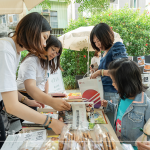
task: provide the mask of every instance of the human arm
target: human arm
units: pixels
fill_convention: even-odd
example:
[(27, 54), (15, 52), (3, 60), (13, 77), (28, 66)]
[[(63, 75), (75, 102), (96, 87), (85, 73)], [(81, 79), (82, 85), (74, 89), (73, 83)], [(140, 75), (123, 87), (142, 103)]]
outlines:
[(115, 112), (115, 111), (117, 107), (117, 105), (108, 100), (103, 100), (102, 99), (101, 104), (104, 108), (105, 113), (110, 112)]
[(150, 150), (150, 141), (148, 141), (141, 143), (142, 142), (137, 142), (137, 144), (138, 150)]
[[(37, 107), (42, 108), (40, 107), (44, 108), (44, 104), (36, 102), (35, 100), (31, 100), (26, 97), (19, 92), (18, 93), (18, 100), (21, 102), (29, 106), (33, 107)], [(22, 101), (23, 101), (24, 102), (22, 102)]]
[(70, 110), (71, 107), (69, 103), (68, 103), (64, 100), (60, 98), (54, 98), (40, 90), (36, 85), (36, 81), (33, 79), (29, 79), (24, 81), (25, 88), (28, 94), (34, 99), (36, 99), (36, 101), (50, 106), (54, 108), (55, 110), (59, 111), (66, 110)]
[[(23, 104), (18, 101), (18, 95), (17, 91), (13, 91), (9, 92), (4, 92), (0, 93), (2, 94), (3, 101), (7, 112), (18, 117), (19, 118), (32, 122), (39, 124), (44, 124), (45, 120), (46, 120), (46, 116), (41, 114), (38, 112)], [(49, 126), (50, 129), (51, 127), (56, 134), (60, 134), (62, 129), (65, 124), (63, 122), (53, 119), (52, 118), (52, 122)], [(51, 119), (47, 120), (50, 121), (50, 120)], [(47, 123), (46, 126), (48, 123), (47, 121)]]
[[(113, 47), (108, 51), (110, 51), (108, 55), (104, 57), (106, 57), (105, 60), (106, 58), (105, 70), (103, 72), (103, 76), (109, 76), (108, 71), (108, 69), (107, 68), (111, 61), (112, 62), (114, 60), (121, 58), (128, 58), (127, 55), (126, 50), (124, 44), (120, 43), (122, 42), (118, 42), (114, 44)], [(92, 74), (91, 78), (96, 78), (97, 76), (101, 76), (102, 74), (102, 68), (101, 70), (97, 70), (96, 72)]]
[(48, 79), (45, 85), (45, 93), (48, 94), (49, 88), (49, 81)]
[[(93, 79), (94, 79), (99, 76), (102, 76), (102, 68), (101, 70), (97, 70), (96, 72), (92, 74), (90, 78)], [(109, 70), (103, 70), (103, 76), (109, 76), (108, 71)]]

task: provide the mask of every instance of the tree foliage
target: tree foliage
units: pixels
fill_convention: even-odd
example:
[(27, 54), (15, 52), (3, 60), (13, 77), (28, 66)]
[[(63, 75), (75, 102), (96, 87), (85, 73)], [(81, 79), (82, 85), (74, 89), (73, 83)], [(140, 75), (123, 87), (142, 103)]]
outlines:
[[(103, 11), (105, 11), (108, 7), (110, 3), (110, 0), (75, 0), (76, 3), (80, 4), (80, 7), (78, 9), (79, 12), (84, 12), (82, 11), (91, 12), (93, 14)], [(72, 0), (66, 0), (66, 2), (70, 2)]]
[(99, 23), (102, 22), (107, 23), (115, 32), (119, 33), (127, 49), (128, 54), (131, 56), (149, 55), (150, 53), (150, 30), (149, 32), (150, 26), (150, 12), (146, 10), (141, 14), (139, 8), (135, 10), (136, 9), (131, 9), (126, 6), (124, 8), (117, 10), (112, 9), (108, 9), (108, 10), (99, 14), (93, 15), (92, 14), (91, 18), (86, 18), (81, 16), (76, 20), (78, 21), (72, 20), (71, 20), (69, 25), (67, 29), (64, 30), (65, 33), (75, 29), (82, 26), (94, 26)]
[[(75, 0), (73, 1), (77, 3), (81, 5), (80, 6), (78, 9), (79, 12), (84, 12), (82, 11), (91, 12), (93, 14), (103, 11), (105, 11), (108, 7), (110, 3), (110, 0)], [(50, 0), (44, 0), (43, 2), (38, 5), (41, 5), (43, 9), (51, 9), (51, 7)], [(63, 0), (66, 2), (69, 4), (70, 4), (72, 0)], [(59, 3), (59, 0), (58, 1)]]

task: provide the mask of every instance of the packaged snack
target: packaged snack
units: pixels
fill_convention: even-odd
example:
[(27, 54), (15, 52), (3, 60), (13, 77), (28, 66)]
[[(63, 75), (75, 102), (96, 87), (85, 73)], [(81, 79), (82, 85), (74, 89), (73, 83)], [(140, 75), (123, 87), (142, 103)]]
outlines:
[(115, 140), (114, 139), (110, 134), (106, 128), (103, 128), (101, 127), (97, 124), (96, 126), (95, 124), (94, 131), (96, 138), (96, 142), (97, 146), (103, 150), (114, 150), (118, 149), (116, 146)]
[(51, 137), (47, 139), (46, 138), (46, 142), (45, 140), (40, 149), (41, 150), (58, 150), (59, 142), (59, 138), (57, 137)]

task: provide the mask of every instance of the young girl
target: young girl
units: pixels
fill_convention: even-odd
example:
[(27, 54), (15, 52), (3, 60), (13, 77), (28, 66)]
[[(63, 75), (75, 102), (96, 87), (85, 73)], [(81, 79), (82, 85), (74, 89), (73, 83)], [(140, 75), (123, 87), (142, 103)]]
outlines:
[[(55, 119), (50, 118), (35, 111), (22, 103), (28, 104), (33, 102), (26, 97), (25, 97), (17, 91), (16, 77), (16, 73), (20, 58), (20, 52), (27, 49), (27, 50), (31, 52), (37, 56), (46, 59), (45, 55), (47, 55), (46, 50), (45, 52), (44, 47), (46, 47), (46, 40), (49, 38), (51, 29), (48, 22), (47, 21), (43, 16), (38, 13), (31, 13), (27, 15), (18, 23), (15, 32), (12, 38), (4, 38), (0, 39), (0, 102), (1, 100), (0, 107), (0, 111), (2, 110), (3, 106), (2, 99), (3, 101), (7, 112), (16, 116), (19, 118), (29, 121), (34, 122), (38, 124), (42, 124), (43, 126), (47, 126), (48, 128), (52, 128), (54, 132), (58, 134), (60, 133), (64, 125), (64, 123)], [(4, 126), (1, 115), (0, 116), (0, 149), (5, 139), (5, 133)], [(67, 104), (61, 98), (57, 101), (58, 103), (57, 107), (55, 104), (55, 109), (64, 109), (63, 105)], [(68, 109), (71, 106), (67, 103)]]
[[(48, 105), (55, 108), (55, 104), (56, 105), (60, 105), (58, 103), (59, 98), (53, 98), (49, 95), (47, 95), (48, 93), (48, 89), (49, 85), (48, 81), (49, 71), (51, 74), (54, 73), (59, 67), (60, 69), (60, 56), (62, 52), (62, 45), (60, 41), (55, 37), (54, 36), (50, 36), (47, 41), (47, 45), (45, 49), (47, 52), (47, 58), (46, 60), (38, 57), (30, 53), (25, 57), (20, 66), (18, 73), (17, 83), (18, 89), (22, 94), (26, 96), (30, 99), (34, 99), (40, 102)], [(66, 110), (68, 109), (67, 106), (63, 105), (65, 111)], [(36, 110), (36, 107), (32, 108)], [(58, 111), (59, 109), (56, 108)]]
[(108, 68), (108, 72), (112, 80), (112, 84), (118, 92), (121, 98), (118, 105), (115, 104), (110, 102), (111, 101), (102, 100), (102, 106), (105, 107), (105, 112), (111, 112), (115, 114), (115, 130), (117, 135), (120, 140), (126, 143), (133, 144), (131, 145), (135, 146), (135, 142), (137, 139), (142, 133), (139, 129), (144, 127), (145, 124), (150, 117), (150, 101), (146, 94), (145, 93), (141, 91), (143, 90), (142, 81), (140, 70), (135, 62), (131, 61), (127, 59), (119, 59), (110, 63), (110, 64)]

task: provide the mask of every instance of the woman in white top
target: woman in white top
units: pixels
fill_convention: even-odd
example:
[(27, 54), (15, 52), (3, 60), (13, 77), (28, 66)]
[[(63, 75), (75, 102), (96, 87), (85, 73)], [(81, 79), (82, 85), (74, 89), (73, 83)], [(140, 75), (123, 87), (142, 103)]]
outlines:
[[(59, 67), (61, 70), (60, 63), (60, 56), (62, 52), (62, 45), (60, 41), (55, 37), (51, 35), (48, 39), (47, 41), (45, 50), (47, 51), (48, 55), (46, 56), (47, 58), (46, 60), (38, 57), (30, 53), (25, 57), (21, 64), (18, 72), (17, 85), (19, 92), (30, 99), (35, 99), (40, 101), (40, 99), (44, 99), (46, 94), (48, 94), (48, 90), (49, 85), (48, 81), (49, 73), (53, 74)], [(56, 104), (52, 104), (55, 103), (57, 104), (57, 100), (55, 97), (55, 101), (51, 103), (46, 102), (52, 107)], [(47, 96), (47, 100), (48, 102), (51, 97), (49, 94), (49, 99)], [(32, 108), (36, 110), (36, 107), (32, 107)]]
[(97, 70), (98, 70), (98, 66), (100, 65), (101, 53), (101, 51), (95, 51), (94, 56), (91, 60), (90, 71), (93, 72)]
[[(34, 102), (35, 103), (36, 102), (32, 100), (32, 101), (25, 97), (20, 93), (17, 90), (16, 77), (16, 73), (18, 65), (18, 63), (20, 59), (20, 52), (26, 49), (34, 54), (39, 57), (46, 58), (45, 55), (48, 53), (43, 49), (46, 45), (46, 40), (49, 38), (51, 29), (48, 22), (46, 20), (43, 16), (38, 13), (31, 13), (27, 15), (18, 23), (15, 32), (12, 38), (6, 38), (0, 39), (0, 99), (1, 101), (0, 106), (0, 110), (1, 110), (3, 106), (2, 99), (7, 112), (18, 117), (19, 118), (39, 124), (43, 124), (43, 126), (47, 126), (48, 128), (52, 128), (55, 133), (59, 134), (65, 124), (63, 122), (51, 118), (41, 114), (34, 110), (23, 104), (22, 103), (29, 105)], [(63, 100), (61, 99), (57, 99), (57, 104), (53, 105), (53, 106), (56, 110), (65, 109), (70, 109), (70, 105)], [(4, 126), (1, 115), (0, 116), (0, 149), (5, 139), (5, 133)], [(44, 95), (42, 99), (37, 98), (36, 100), (41, 103), (49, 105), (56, 100), (52, 99), (48, 95)], [(43, 93), (43, 91), (40, 96), (41, 98)], [(49, 99), (49, 102), (47, 102), (47, 99)]]

